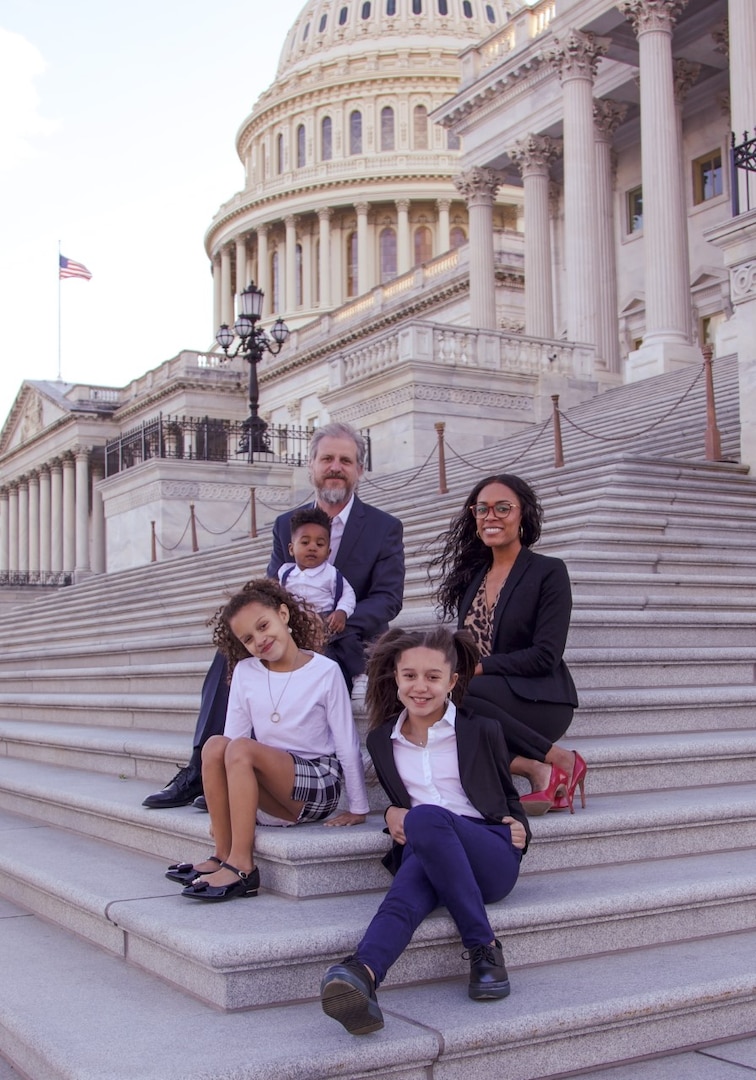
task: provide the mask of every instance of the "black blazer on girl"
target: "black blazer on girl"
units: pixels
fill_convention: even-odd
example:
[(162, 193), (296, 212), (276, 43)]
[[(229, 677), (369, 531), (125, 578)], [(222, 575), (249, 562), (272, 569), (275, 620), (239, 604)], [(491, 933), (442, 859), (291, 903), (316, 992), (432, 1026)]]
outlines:
[[(503, 676), (516, 695), (527, 700), (578, 705), (577, 693), (570, 673), (563, 659), (572, 605), (570, 582), (566, 566), (560, 559), (544, 556), (522, 547), (500, 593), (494, 613), (491, 656), (482, 659), (483, 674)], [(463, 629), (465, 619), (486, 572), (484, 567), (474, 576), (463, 597), (458, 614), (458, 627)]]
[[(475, 714), (464, 706), (458, 706), (455, 723), (460, 779), (463, 790), (474, 807), (491, 824), (499, 824), (505, 816), (514, 818), (524, 825), (527, 839), (523, 855), (531, 836), (530, 828), (508, 768), (509, 755), (506, 743), (499, 723), (491, 718)], [(392, 805), (411, 809), (411, 800), (396, 767), (391, 736), (396, 717), (369, 732), (366, 742), (380, 782)], [(383, 862), (392, 872), (396, 872), (401, 860), (402, 845), (396, 845)]]

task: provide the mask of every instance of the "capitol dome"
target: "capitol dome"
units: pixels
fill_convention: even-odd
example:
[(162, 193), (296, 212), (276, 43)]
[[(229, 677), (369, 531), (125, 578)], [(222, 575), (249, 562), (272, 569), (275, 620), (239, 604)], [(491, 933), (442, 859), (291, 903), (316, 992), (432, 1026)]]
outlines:
[[(206, 235), (206, 250), (213, 263), (215, 325), (234, 322), (234, 296), (253, 278), (266, 293), (265, 314), (281, 314), (294, 329), (467, 241), (468, 207), (452, 181), (459, 170), (459, 139), (431, 121), (431, 112), (458, 92), (461, 52), (504, 27), (516, 0), (309, 0), (286, 36), (274, 83), (261, 95), (237, 134), (237, 151), (245, 169), (245, 187), (219, 208)], [(512, 205), (495, 207), (495, 226), (513, 226)]]

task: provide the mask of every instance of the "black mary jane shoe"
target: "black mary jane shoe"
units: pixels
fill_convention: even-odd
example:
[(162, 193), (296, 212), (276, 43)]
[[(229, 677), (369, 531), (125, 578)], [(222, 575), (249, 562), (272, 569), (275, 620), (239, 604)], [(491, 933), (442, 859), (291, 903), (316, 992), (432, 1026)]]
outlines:
[(248, 872), (242, 871), (226, 862), (221, 862), (221, 867), (229, 870), (236, 874), (239, 880), (230, 884), (219, 886), (213, 886), (207, 881), (197, 880), (183, 889), (181, 895), (186, 897), (213, 902), (219, 902), (228, 900), (238, 897), (252, 897), (257, 896), (260, 884), (260, 875), (257, 867)]
[[(196, 869), (194, 864), (186, 863), (171, 864), (165, 874), (166, 878), (185, 886), (189, 885), (203, 872)], [(210, 856), (205, 861), (217, 863), (219, 868), (222, 865), (221, 860), (215, 856)], [(206, 871), (203, 873), (208, 873), (213, 871)]]

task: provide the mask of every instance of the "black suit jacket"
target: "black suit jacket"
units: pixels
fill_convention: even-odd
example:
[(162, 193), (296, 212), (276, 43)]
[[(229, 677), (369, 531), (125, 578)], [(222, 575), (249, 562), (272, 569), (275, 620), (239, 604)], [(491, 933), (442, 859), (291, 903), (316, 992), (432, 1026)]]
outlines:
[[(561, 560), (522, 548), (500, 593), (494, 614), (491, 655), (481, 660), (484, 675), (503, 675), (514, 693), (527, 700), (578, 705), (577, 693), (570, 673), (563, 659), (572, 605), (570, 582), (566, 566)], [(484, 567), (473, 578), (460, 604), (457, 623), (461, 628), (486, 571)]]
[[(345, 527), (334, 564), (354, 588), (357, 602), (355, 610), (347, 622), (347, 627), (356, 632), (362, 641), (371, 641), (387, 629), (389, 621), (397, 615), (402, 607), (405, 570), (402, 523), (396, 518), (363, 502), (356, 496)], [(275, 578), (281, 565), (290, 559), (288, 548), (291, 539), (290, 520), (295, 510), (278, 515), (274, 523), (272, 555), (266, 572), (269, 577)]]
[[(464, 706), (458, 706), (455, 724), (460, 780), (465, 793), (472, 804), (489, 824), (499, 824), (505, 816), (512, 817), (521, 822), (526, 830), (526, 849), (531, 837), (530, 827), (509, 771), (509, 754), (501, 727), (495, 719), (473, 713)], [(369, 732), (366, 743), (375, 767), (378, 778), (392, 805), (411, 809), (411, 800), (395, 764), (391, 735), (396, 717)], [(383, 862), (392, 872), (396, 872), (401, 861), (402, 845), (396, 845)]]

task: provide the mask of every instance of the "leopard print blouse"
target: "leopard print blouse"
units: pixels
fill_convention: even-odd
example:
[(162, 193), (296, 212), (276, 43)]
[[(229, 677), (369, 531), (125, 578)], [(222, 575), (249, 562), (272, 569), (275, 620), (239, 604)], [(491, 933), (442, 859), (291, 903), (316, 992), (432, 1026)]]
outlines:
[(485, 596), (486, 579), (484, 578), (465, 618), (464, 626), (472, 635), (481, 657), (488, 657), (491, 653), (493, 622), (495, 605), (489, 610)]

